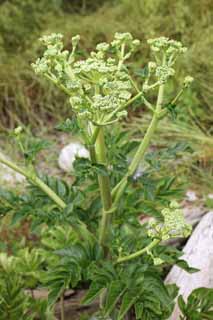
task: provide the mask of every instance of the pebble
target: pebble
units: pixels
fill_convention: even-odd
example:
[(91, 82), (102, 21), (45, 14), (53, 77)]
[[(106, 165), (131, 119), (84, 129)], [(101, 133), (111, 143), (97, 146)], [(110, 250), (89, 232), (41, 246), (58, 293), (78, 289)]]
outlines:
[(77, 141), (75, 142), (73, 142), (66, 146), (62, 149), (59, 155), (58, 163), (60, 168), (64, 171), (66, 172), (70, 172), (74, 170), (73, 166), (74, 160), (75, 162), (76, 157), (89, 158), (89, 154), (88, 150), (84, 147), (84, 145)]

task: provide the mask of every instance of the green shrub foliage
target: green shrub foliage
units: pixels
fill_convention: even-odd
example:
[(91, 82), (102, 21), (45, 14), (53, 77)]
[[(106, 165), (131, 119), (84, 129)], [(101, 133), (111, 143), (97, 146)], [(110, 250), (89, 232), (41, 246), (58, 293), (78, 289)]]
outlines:
[[(128, 33), (117, 33), (112, 41), (99, 43), (89, 55), (78, 52), (80, 36), (71, 37), (72, 48), (68, 50), (64, 48), (63, 35), (54, 33), (40, 38), (44, 51), (32, 66), (37, 74), (49, 81), (59, 90), (64, 91), (74, 117), (62, 122), (56, 127), (61, 131), (78, 133), (90, 153), (90, 159), (76, 158), (74, 165), (74, 181), (70, 183), (58, 178), (37, 173), (37, 154), (45, 148), (52, 148), (47, 142), (30, 136), (19, 126), (11, 133), (23, 157), (20, 166), (5, 158), (0, 157), (0, 162), (8, 166), (26, 177), (28, 184), (23, 192), (0, 190), (0, 207), (1, 217), (10, 219), (11, 225), (18, 225), (24, 220), (30, 223), (31, 229), (38, 239), (33, 248), (21, 245), (15, 248), (13, 257), (3, 252), (0, 256), (0, 267), (4, 274), (0, 281), (1, 294), (0, 301), (0, 309), (5, 319), (35, 319), (39, 317), (46, 319), (54, 319), (53, 312), (56, 303), (60, 298), (61, 308), (61, 318), (64, 319), (64, 294), (67, 289), (85, 288), (86, 293), (81, 303), (86, 307), (98, 299), (100, 307), (91, 319), (106, 319), (123, 320), (127, 315), (144, 320), (168, 319), (172, 313), (178, 289), (175, 285), (166, 285), (163, 280), (165, 268), (175, 264), (191, 273), (198, 271), (181, 259), (182, 252), (162, 242), (177, 237), (189, 237), (192, 227), (186, 223), (181, 206), (178, 201), (181, 196), (181, 189), (177, 184), (174, 176), (163, 176), (161, 169), (161, 161), (167, 157), (174, 159), (183, 146), (171, 146), (167, 151), (155, 152), (148, 150), (155, 131), (163, 118), (170, 116), (168, 121), (172, 121), (173, 109), (179, 107), (179, 98), (186, 93), (193, 80), (192, 76), (186, 76), (172, 98), (167, 98), (167, 88), (176, 71), (176, 60), (186, 52), (186, 48), (180, 42), (164, 37), (148, 39), (153, 58), (136, 77), (128, 63), (129, 59), (139, 51), (140, 41)], [(128, 106), (135, 103), (145, 105), (152, 118), (141, 139), (135, 142), (131, 140), (131, 135), (123, 131), (120, 124), (126, 118)], [(37, 287), (48, 288), (48, 301), (37, 301), (30, 294)], [(186, 307), (180, 296), (179, 301), (185, 316)], [(150, 216), (149, 222), (141, 222), (142, 215)], [(209, 312), (208, 308), (203, 312)]]

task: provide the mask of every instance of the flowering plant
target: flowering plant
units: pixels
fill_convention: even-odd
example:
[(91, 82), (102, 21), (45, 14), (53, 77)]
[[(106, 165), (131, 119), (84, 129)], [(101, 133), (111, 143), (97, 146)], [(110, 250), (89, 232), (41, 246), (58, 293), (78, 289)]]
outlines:
[[(163, 178), (159, 180), (149, 180), (145, 172), (138, 178), (134, 179), (137, 169), (146, 156), (155, 130), (161, 119), (167, 116), (176, 106), (180, 97), (193, 80), (190, 76), (186, 77), (179, 91), (169, 102), (165, 100), (166, 87), (170, 79), (175, 76), (175, 62), (186, 50), (181, 43), (164, 37), (148, 40), (153, 57), (143, 72), (143, 81), (137, 81), (127, 62), (138, 48), (141, 42), (128, 33), (116, 33), (112, 43), (99, 43), (87, 58), (79, 59), (78, 47), (80, 36), (72, 37), (72, 48), (70, 52), (63, 48), (62, 35), (56, 34), (42, 37), (41, 42), (46, 48), (43, 55), (32, 66), (37, 74), (44, 77), (55, 85), (68, 96), (75, 124), (69, 119), (59, 126), (60, 130), (69, 131), (77, 130), (89, 151), (90, 159), (77, 159), (74, 164), (76, 179), (72, 186), (53, 178), (39, 176), (35, 168), (35, 154), (46, 145), (39, 143), (25, 147), (22, 129), (16, 129), (14, 135), (25, 156), (25, 167), (20, 167), (5, 159), (0, 159), (4, 163), (25, 176), (31, 184), (30, 196), (19, 199), (25, 215), (33, 215), (36, 224), (44, 223), (50, 226), (50, 230), (42, 229), (41, 234), (43, 248), (40, 253), (46, 258), (46, 271), (39, 271), (42, 276), (39, 281), (49, 289), (48, 305), (52, 307), (60, 296), (62, 300), (61, 318), (64, 319), (63, 300), (65, 289), (78, 287), (83, 283), (89, 287), (82, 303), (88, 305), (99, 296), (100, 311), (91, 319), (124, 319), (127, 314), (134, 314), (136, 319), (167, 319), (172, 313), (176, 287), (164, 285), (161, 275), (165, 265), (175, 263), (191, 272), (195, 271), (180, 259), (180, 251), (161, 244), (165, 240), (176, 237), (188, 237), (192, 228), (185, 222), (182, 210), (175, 199), (178, 195), (178, 191), (172, 188), (173, 178)], [(119, 126), (121, 120), (127, 116), (127, 108), (136, 102), (145, 106), (152, 114), (152, 120), (129, 163), (125, 158), (133, 148), (128, 140), (123, 141), (123, 135), (114, 133)], [(148, 224), (141, 224), (139, 218), (141, 208), (154, 217)], [(150, 101), (149, 92), (156, 96), (156, 102)], [(33, 208), (32, 212), (27, 211), (26, 207)]]

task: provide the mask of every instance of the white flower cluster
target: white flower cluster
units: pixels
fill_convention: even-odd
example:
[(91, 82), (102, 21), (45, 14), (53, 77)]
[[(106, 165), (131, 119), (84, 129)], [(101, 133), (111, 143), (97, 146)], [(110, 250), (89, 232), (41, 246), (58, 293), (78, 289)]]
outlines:
[[(86, 119), (98, 123), (112, 111), (115, 120), (126, 115), (126, 112), (121, 112), (122, 106), (130, 99), (131, 95), (132, 86), (126, 69), (122, 67), (123, 62), (129, 57), (139, 44), (139, 40), (133, 40), (131, 34), (127, 33), (116, 33), (114, 39), (111, 44), (103, 43), (98, 44), (95, 52), (91, 52), (90, 56), (84, 60), (75, 61), (76, 56), (75, 53), (80, 37), (78, 36), (72, 38), (72, 52), (63, 49), (62, 35), (58, 34), (53, 34), (49, 36), (44, 36), (41, 40), (47, 48), (43, 55), (43, 57), (37, 60), (33, 67), (36, 73), (42, 74), (66, 90), (70, 97), (70, 102), (73, 109), (80, 118)], [(113, 58), (109, 51), (110, 50), (115, 52)]]
[[(43, 57), (38, 59), (33, 65), (36, 73), (41, 74), (50, 80), (65, 92), (69, 96), (71, 105), (73, 110), (79, 118), (91, 121), (96, 125), (105, 125), (113, 122), (126, 115), (125, 107), (131, 97), (133, 90), (138, 89), (130, 75), (128, 70), (124, 65), (125, 62), (138, 47), (140, 41), (133, 38), (130, 33), (116, 33), (112, 42), (108, 44), (104, 42), (97, 45), (95, 51), (91, 52), (87, 59), (81, 59), (76, 61), (77, 56), (76, 50), (81, 37), (78, 35), (72, 38), (72, 48), (71, 52), (63, 49), (63, 37), (60, 33), (42, 37), (41, 40), (46, 47)], [(154, 52), (155, 60), (148, 63), (148, 72), (145, 80), (142, 86), (143, 93), (155, 88), (164, 83), (176, 73), (173, 66), (178, 55), (186, 51), (180, 42), (169, 39), (165, 37), (147, 40)], [(192, 77), (186, 77), (184, 81), (184, 87), (188, 87), (192, 81)], [(153, 76), (158, 80), (153, 84), (149, 84), (150, 80)]]
[(153, 63), (149, 66), (149, 70), (151, 68), (154, 73), (154, 69), (155, 71), (155, 75), (157, 78), (160, 84), (164, 83), (171, 77), (175, 75), (175, 71), (172, 67), (174, 64), (176, 60), (179, 55), (186, 52), (187, 48), (183, 46), (181, 42), (169, 39), (170, 38), (163, 37), (159, 37), (161, 38), (152, 39), (148, 40), (148, 44), (150, 44), (151, 50), (154, 52), (157, 62), (161, 61), (159, 54), (164, 54), (165, 56), (165, 60), (163, 64), (164, 65), (157, 63), (156, 67)]
[(148, 44), (150, 44), (151, 48), (154, 52), (159, 52), (163, 50), (168, 55), (170, 55), (174, 53), (185, 53), (187, 49), (186, 47), (183, 47), (182, 43), (178, 41), (173, 40), (166, 37), (158, 37), (160, 38), (150, 39), (148, 40)]
[(60, 34), (53, 34), (49, 36), (43, 36), (40, 40), (47, 48), (42, 58), (38, 58), (34, 64), (32, 64), (32, 66), (37, 74), (45, 74), (50, 76), (55, 81), (62, 81), (66, 83), (69, 79), (68, 75), (67, 75), (66, 71), (68, 67), (68, 62), (72, 54), (73, 53), (70, 54), (68, 50), (63, 50), (63, 41), (62, 43), (63, 36)]
[(163, 240), (167, 240), (171, 238), (184, 237), (186, 237), (190, 235), (192, 229), (191, 225), (187, 224), (185, 221), (184, 217), (183, 212), (179, 205), (176, 201), (172, 201), (170, 204), (169, 208), (164, 208), (161, 212), (164, 218), (164, 223), (160, 223), (155, 220), (151, 220), (149, 223), (148, 230), (148, 235), (153, 238), (157, 238)]

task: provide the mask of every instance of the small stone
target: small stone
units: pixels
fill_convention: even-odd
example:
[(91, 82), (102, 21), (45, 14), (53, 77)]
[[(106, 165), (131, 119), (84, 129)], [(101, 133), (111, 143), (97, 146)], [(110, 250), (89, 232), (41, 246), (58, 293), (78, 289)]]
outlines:
[(75, 141), (64, 147), (61, 151), (59, 155), (58, 163), (60, 168), (64, 171), (66, 172), (70, 172), (74, 170), (73, 166), (74, 160), (75, 162), (76, 157), (89, 158), (89, 153), (87, 149), (81, 143), (77, 141)]
[(188, 201), (192, 202), (197, 200), (198, 199), (195, 191), (189, 190), (186, 192), (186, 197)]

